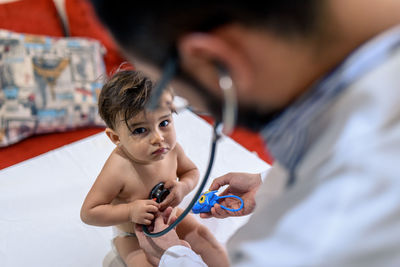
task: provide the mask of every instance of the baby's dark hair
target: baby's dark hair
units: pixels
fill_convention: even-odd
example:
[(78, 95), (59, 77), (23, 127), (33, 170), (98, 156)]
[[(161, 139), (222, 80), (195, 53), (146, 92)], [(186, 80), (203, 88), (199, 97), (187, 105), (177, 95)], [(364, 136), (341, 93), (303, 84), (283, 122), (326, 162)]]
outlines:
[(144, 110), (150, 98), (152, 89), (154, 85), (150, 79), (143, 75), (140, 71), (130, 70), (122, 70), (115, 73), (103, 86), (99, 97), (98, 106), (99, 114), (109, 128), (115, 130), (116, 128), (118, 119), (124, 120), (127, 125), (128, 120)]

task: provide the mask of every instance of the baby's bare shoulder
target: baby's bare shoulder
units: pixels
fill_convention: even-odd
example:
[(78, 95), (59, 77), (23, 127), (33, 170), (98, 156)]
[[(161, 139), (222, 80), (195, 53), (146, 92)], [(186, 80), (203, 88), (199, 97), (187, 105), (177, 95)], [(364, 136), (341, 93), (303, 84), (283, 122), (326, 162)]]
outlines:
[(147, 198), (147, 196), (141, 196), (140, 192), (144, 190), (142, 182), (140, 184), (138, 173), (133, 164), (129, 160), (122, 156), (114, 150), (110, 155), (105, 164), (100, 174), (98, 179), (103, 180), (103, 184), (107, 185), (111, 187), (119, 188), (119, 192), (116, 201), (121, 202), (129, 202), (141, 198)]
[(117, 149), (114, 149), (106, 161), (102, 169), (101, 174), (105, 174), (113, 179), (118, 179), (116, 178), (124, 179), (128, 177), (133, 178), (137, 175), (136, 171), (130, 160), (125, 157), (119, 153)]
[(172, 151), (175, 157), (176, 155), (177, 157), (183, 154), (183, 155), (185, 154), (183, 149), (181, 145), (178, 143), (177, 142), (173, 150)]

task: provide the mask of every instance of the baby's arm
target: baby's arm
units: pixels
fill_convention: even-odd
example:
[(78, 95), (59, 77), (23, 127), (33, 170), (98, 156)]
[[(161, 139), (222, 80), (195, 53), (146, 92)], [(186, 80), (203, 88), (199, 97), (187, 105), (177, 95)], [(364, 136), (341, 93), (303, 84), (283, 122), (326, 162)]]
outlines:
[(177, 160), (178, 164), (177, 169), (177, 175), (179, 179), (180, 182), (186, 184), (186, 190), (183, 195), (186, 195), (194, 189), (197, 184), (199, 180), (199, 171), (194, 163), (187, 157), (182, 148), (178, 143), (177, 145)]
[(164, 186), (171, 191), (167, 197), (160, 205), (161, 211), (169, 206), (177, 206), (188, 193), (194, 189), (198, 182), (199, 178), (199, 172), (196, 166), (186, 155), (181, 147), (177, 142), (176, 146), (177, 160), (177, 171), (178, 181), (172, 180), (166, 181)]
[(107, 226), (116, 225), (128, 222), (132, 222), (149, 225), (155, 216), (152, 214), (158, 211), (158, 203), (152, 200), (138, 200), (128, 203), (113, 204), (112, 202), (122, 190), (124, 186), (124, 179), (120, 175), (127, 172), (120, 168), (120, 164), (114, 164), (117, 163), (109, 159), (90, 190), (81, 208), (81, 217), (82, 221), (90, 225), (103, 226)]

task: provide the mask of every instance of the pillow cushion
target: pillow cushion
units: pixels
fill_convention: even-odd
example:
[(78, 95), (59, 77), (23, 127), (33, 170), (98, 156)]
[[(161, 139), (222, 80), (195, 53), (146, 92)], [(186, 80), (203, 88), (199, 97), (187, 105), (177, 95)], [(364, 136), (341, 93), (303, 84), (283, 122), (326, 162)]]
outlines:
[(15, 143), (34, 134), (62, 131), (85, 126), (104, 126), (97, 112), (97, 98), (102, 86), (101, 79), (105, 74), (104, 62), (103, 60), (104, 48), (98, 41), (84, 38), (63, 38), (35, 35), (21, 34), (5, 30), (0, 30), (0, 147)]

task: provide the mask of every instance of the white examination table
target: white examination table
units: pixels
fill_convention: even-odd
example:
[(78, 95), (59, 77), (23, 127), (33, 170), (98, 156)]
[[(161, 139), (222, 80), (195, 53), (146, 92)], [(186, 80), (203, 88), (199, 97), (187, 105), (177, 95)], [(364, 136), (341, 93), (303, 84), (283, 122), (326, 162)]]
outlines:
[[(103, 133), (100, 133), (0, 171), (0, 267), (23, 267), (28, 266), (39, 267), (90, 267), (101, 266), (104, 257), (110, 250), (110, 241), (112, 237), (111, 227), (97, 227), (87, 225), (81, 222), (79, 213), (83, 200), (108, 156), (114, 146)], [(189, 111), (184, 111), (175, 116), (175, 122), (178, 141), (183, 147), (186, 153), (198, 167), (201, 173), (201, 180), (208, 162), (211, 136), (211, 127), (204, 121)], [(270, 167), (255, 155), (230, 139), (226, 137), (219, 141), (216, 159), (208, 186), (214, 178), (229, 172), (247, 172), (258, 173), (266, 170)], [(249, 217), (228, 218), (223, 220), (213, 219), (203, 220), (195, 216), (209, 227), (219, 241), (225, 243), (235, 230), (245, 223)], [(193, 190), (184, 200), (180, 206), (184, 208), (190, 201), (194, 194)]]

